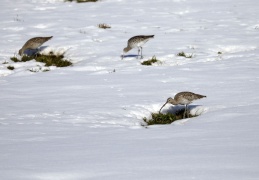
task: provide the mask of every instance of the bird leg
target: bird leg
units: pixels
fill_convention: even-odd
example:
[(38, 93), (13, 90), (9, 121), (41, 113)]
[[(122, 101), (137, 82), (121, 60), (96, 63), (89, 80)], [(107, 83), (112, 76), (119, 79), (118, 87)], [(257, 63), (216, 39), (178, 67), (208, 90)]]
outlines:
[(188, 107), (187, 103), (185, 106), (184, 116), (183, 117), (184, 119), (187, 115), (187, 118), (189, 118)]
[(32, 55), (35, 56), (37, 59), (37, 56), (40, 50), (41, 49), (37, 48), (35, 53)]
[(141, 51), (141, 59), (143, 59), (142, 51), (142, 47), (140, 47)]
[(138, 59), (140, 51), (140, 48), (138, 46), (138, 54), (137, 59)]
[(187, 104), (185, 104), (185, 108), (183, 116), (183, 120), (184, 119), (186, 114)]
[(188, 105), (186, 105), (186, 110), (187, 118), (189, 118), (188, 107)]

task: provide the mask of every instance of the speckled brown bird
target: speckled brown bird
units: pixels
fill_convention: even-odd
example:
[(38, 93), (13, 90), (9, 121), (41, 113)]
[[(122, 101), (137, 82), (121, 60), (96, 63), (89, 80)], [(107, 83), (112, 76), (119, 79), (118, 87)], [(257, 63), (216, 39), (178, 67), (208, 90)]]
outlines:
[(124, 58), (124, 54), (131, 50), (132, 49), (137, 47), (138, 49), (138, 57), (140, 52), (141, 52), (141, 58), (143, 58), (142, 53), (142, 47), (146, 42), (152, 38), (154, 38), (154, 35), (140, 35), (132, 37), (128, 40), (127, 47), (126, 46), (123, 50), (122, 60)]
[(20, 56), (23, 55), (24, 51), (27, 49), (37, 49), (44, 43), (52, 38), (54, 36), (49, 36), (51, 37), (35, 37), (28, 40), (19, 51), (19, 54)]
[[(174, 98), (169, 97), (164, 105), (160, 108), (159, 112), (160, 114), (160, 112), (165, 105), (169, 103), (175, 105), (185, 105), (184, 118), (187, 111), (187, 106), (190, 104), (195, 100), (200, 99), (206, 97), (206, 96), (198, 94), (191, 92), (181, 92), (177, 93), (174, 97)], [(187, 114), (187, 117), (189, 117), (189, 114)]]

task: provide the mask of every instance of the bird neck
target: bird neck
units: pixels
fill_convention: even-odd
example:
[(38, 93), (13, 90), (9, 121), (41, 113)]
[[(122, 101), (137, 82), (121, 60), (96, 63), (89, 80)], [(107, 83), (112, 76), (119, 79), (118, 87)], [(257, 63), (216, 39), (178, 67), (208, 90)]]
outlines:
[(21, 56), (23, 54), (24, 50), (24, 48), (23, 48), (19, 50), (19, 55)]
[(123, 49), (124, 53), (126, 53), (132, 49), (131, 47), (127, 46), (127, 47)]

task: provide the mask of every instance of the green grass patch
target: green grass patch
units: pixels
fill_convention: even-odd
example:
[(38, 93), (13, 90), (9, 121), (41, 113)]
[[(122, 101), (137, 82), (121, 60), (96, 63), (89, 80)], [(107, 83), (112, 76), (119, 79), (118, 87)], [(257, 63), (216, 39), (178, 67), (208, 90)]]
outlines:
[(66, 67), (71, 65), (73, 64), (69, 61), (64, 59), (64, 55), (55, 55), (52, 53), (48, 54), (50, 55), (36, 55), (38, 56), (34, 59), (38, 62), (46, 63), (45, 64), (45, 66), (51, 66), (62, 67)]
[(148, 120), (147, 118), (143, 118), (143, 119), (147, 124), (148, 125), (163, 124), (170, 124), (175, 121), (177, 120), (175, 115), (168, 113), (169, 114), (153, 113), (151, 115), (151, 119)]
[[(145, 121), (148, 126), (150, 125), (163, 124), (170, 124), (174, 122), (175, 121), (179, 120), (184, 119), (183, 117), (184, 113), (184, 109), (180, 109), (182, 110), (178, 110), (175, 114), (169, 113), (164, 114), (160, 113), (153, 113), (151, 114), (151, 118), (149, 119), (145, 117), (144, 118), (143, 117), (144, 123)], [(189, 114), (189, 118), (195, 117), (197, 116), (192, 116), (194, 115)]]
[(25, 62), (35, 59), (36, 61), (36, 57), (32, 56), (28, 56), (24, 55), (24, 57), (23, 55), (21, 61), (24, 62)]
[(33, 56), (29, 56), (25, 55), (20, 58), (22, 59), (18, 59), (17, 57), (11, 57), (10, 59), (14, 62), (26, 62), (34, 59), (37, 58)]
[[(55, 55), (52, 51), (48, 54), (38, 54), (31, 56), (24, 55), (19, 59), (16, 57), (15, 56), (10, 58), (13, 62), (25, 62), (29, 61), (34, 60), (38, 62), (44, 63), (45, 65), (45, 67), (53, 66), (60, 67), (65, 67), (73, 65), (71, 64), (73, 63), (68, 60), (64, 59), (64, 52), (63, 54)], [(39, 66), (38, 67), (30, 69), (29, 70), (29, 71), (34, 72), (45, 72), (50, 71), (50, 68), (46, 68)]]
[(150, 66), (155, 63), (161, 63), (161, 61), (157, 60), (155, 56), (153, 56), (152, 59), (144, 61), (141, 63), (143, 65)]
[(176, 55), (179, 56), (187, 58), (193, 58), (193, 54), (186, 54), (186, 53), (182, 51), (183, 52), (180, 52)]
[(20, 62), (20, 60), (16, 57), (11, 57), (10, 59), (14, 62)]
[(16, 69), (12, 66), (8, 66), (7, 69), (12, 70)]
[(45, 66), (48, 66), (65, 67), (72, 65), (72, 63), (64, 58), (64, 54), (59, 55), (55, 55), (53, 52), (50, 52), (50, 53), (46, 55), (42, 54), (37, 54), (33, 56), (29, 56), (23, 55), (21, 59), (19, 59), (16, 57), (11, 57), (10, 59), (14, 62), (26, 62), (34, 59), (38, 62), (46, 63), (45, 64)]

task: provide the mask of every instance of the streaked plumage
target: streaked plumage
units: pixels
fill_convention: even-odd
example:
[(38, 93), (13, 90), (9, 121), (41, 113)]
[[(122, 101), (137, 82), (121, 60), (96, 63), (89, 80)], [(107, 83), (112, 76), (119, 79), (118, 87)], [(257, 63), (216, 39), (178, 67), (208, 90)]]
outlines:
[(154, 35), (140, 35), (132, 37), (128, 40), (127, 47), (126, 46), (123, 50), (122, 60), (123, 58), (125, 53), (126, 53), (132, 49), (137, 47), (138, 49), (138, 55), (139, 57), (139, 52), (141, 52), (141, 59), (142, 57), (142, 47), (149, 39), (154, 38)]
[(28, 40), (19, 51), (19, 55), (23, 55), (24, 51), (27, 49), (37, 49), (44, 43), (52, 38), (54, 36), (49, 36), (51, 37), (35, 37)]

